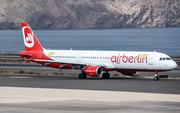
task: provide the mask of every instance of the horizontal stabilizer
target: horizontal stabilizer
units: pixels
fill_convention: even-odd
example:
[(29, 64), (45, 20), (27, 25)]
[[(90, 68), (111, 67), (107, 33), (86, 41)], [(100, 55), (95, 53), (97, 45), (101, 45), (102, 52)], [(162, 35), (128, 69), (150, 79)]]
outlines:
[(18, 54), (16, 55), (23, 56), (31, 56), (33, 55), (27, 54)]

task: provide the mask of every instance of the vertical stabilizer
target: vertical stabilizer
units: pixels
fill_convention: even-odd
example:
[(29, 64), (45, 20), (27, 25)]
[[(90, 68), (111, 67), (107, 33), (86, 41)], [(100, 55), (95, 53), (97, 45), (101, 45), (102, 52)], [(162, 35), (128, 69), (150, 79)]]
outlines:
[(25, 47), (26, 51), (43, 51), (43, 48), (36, 37), (31, 29), (27, 23), (21, 23), (23, 36)]

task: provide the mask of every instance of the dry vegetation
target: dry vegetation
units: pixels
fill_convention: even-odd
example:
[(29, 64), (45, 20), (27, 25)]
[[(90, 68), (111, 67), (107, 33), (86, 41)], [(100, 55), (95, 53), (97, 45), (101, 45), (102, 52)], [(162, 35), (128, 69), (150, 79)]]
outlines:
[[(61, 76), (66, 74), (63, 73), (58, 73), (56, 72), (52, 73), (38, 72), (31, 72), (33, 71), (28, 72), (21, 70), (20, 70), (17, 72), (13, 72), (6, 70), (2, 70), (1, 69), (0, 74), (15, 74), (20, 75), (18, 74), (29, 75), (58, 75), (56, 76), (61, 75)], [(67, 74), (73, 76), (71, 75), (76, 76), (78, 75), (71, 73), (73, 74)]]

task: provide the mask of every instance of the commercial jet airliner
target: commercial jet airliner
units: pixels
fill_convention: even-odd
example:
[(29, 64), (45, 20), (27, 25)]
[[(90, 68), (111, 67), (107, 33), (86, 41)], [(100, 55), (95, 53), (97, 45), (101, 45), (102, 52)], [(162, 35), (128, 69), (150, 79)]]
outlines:
[(133, 76), (137, 74), (137, 71), (141, 71), (154, 72), (154, 79), (155, 81), (159, 80), (159, 78), (157, 74), (159, 72), (165, 71), (169, 71), (177, 67), (177, 64), (167, 55), (162, 53), (156, 52), (143, 52), (135, 51), (137, 52), (131, 51), (91, 51), (69, 50), (48, 50), (43, 48), (27, 23), (21, 23), (24, 42), (26, 51), (19, 52), (19, 55), (25, 59), (25, 61), (29, 60), (40, 64), (43, 65), (60, 69), (79, 69), (83, 72), (79, 74), (79, 79), (86, 79), (88, 74), (88, 76), (96, 77), (109, 78), (110, 76), (109, 71), (117, 71), (125, 75), (129, 76)]

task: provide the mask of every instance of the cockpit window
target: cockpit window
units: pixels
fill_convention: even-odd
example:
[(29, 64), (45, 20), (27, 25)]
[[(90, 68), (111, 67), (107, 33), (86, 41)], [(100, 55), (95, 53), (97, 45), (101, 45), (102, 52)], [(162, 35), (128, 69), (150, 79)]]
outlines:
[(166, 60), (172, 60), (170, 58), (166, 58)]
[(162, 57), (158, 60), (162, 61), (167, 60), (171, 60), (171, 58), (167, 57)]

